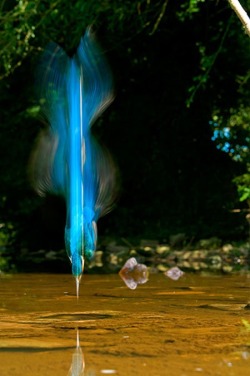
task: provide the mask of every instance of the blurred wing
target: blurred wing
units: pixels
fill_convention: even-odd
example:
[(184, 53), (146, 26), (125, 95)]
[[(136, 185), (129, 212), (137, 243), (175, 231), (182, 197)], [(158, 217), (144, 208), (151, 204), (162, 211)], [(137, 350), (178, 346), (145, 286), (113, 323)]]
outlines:
[(44, 196), (46, 192), (50, 192), (52, 184), (51, 179), (51, 161), (55, 153), (55, 148), (56, 142), (48, 130), (42, 130), (39, 135), (34, 148), (31, 155), (28, 171), (32, 186), (35, 190), (40, 196)]
[(42, 113), (45, 118), (54, 132), (60, 132), (60, 130), (65, 124), (65, 115), (67, 112), (67, 105), (66, 88), (67, 74), (69, 59), (65, 52), (56, 44), (51, 42), (48, 45), (42, 56), (36, 74), (36, 90), (41, 106)]
[(95, 39), (93, 34), (89, 28), (80, 42), (75, 58), (79, 64), (83, 85), (83, 108), (84, 130), (85, 131), (89, 129), (96, 119), (108, 106), (114, 98), (112, 76), (108, 65), (101, 49)]
[(111, 155), (105, 146), (100, 146), (96, 141), (95, 146), (95, 159), (97, 178), (97, 195), (95, 207), (95, 211), (99, 216), (103, 216), (112, 210), (118, 195), (119, 189), (118, 169), (113, 160)]
[(69, 59), (62, 49), (54, 43), (50, 43), (44, 53), (37, 71), (36, 89), (40, 99), (42, 113), (51, 128), (46, 131), (42, 131), (37, 144), (32, 156), (31, 166), (32, 182), (37, 192), (42, 196), (47, 192), (56, 194), (65, 195), (66, 183), (66, 156), (67, 124), (67, 118), (68, 110), (67, 105), (66, 88), (67, 68)]
[(110, 104), (114, 98), (112, 76), (108, 65), (101, 49), (95, 39), (90, 27), (81, 40), (74, 60), (78, 63), (82, 84), (82, 130), (84, 139), (82, 143), (83, 176), (84, 192), (84, 206), (95, 210), (95, 216), (97, 220), (100, 215), (104, 215), (112, 209), (117, 193), (117, 185), (116, 180), (117, 174), (117, 170), (113, 161), (106, 148), (100, 146), (92, 135), (90, 128), (94, 122)]

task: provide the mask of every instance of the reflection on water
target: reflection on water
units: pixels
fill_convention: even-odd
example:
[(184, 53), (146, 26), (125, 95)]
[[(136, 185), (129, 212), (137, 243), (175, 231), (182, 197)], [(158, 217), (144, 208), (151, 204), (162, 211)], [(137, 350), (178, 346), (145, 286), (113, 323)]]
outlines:
[(119, 273), (120, 277), (122, 278), (128, 288), (133, 290), (137, 288), (138, 284), (143, 284), (147, 282), (149, 274), (147, 266), (143, 264), (138, 264), (136, 259), (133, 257), (129, 259), (128, 259)]
[(77, 329), (76, 348), (73, 354), (72, 359), (72, 363), (69, 371), (68, 376), (80, 376), (84, 375), (85, 364), (84, 359), (83, 353), (80, 345), (79, 334), (79, 330)]
[[(68, 376), (96, 376), (96, 374), (95, 370), (91, 368), (85, 370), (85, 366), (84, 355), (80, 344), (79, 331), (77, 328), (76, 341), (76, 347), (74, 352), (72, 356), (72, 361), (70, 369), (68, 373)], [(116, 370), (112, 369), (101, 369), (99, 373), (107, 375), (116, 374)]]
[(186, 273), (178, 280), (169, 279), (163, 274), (152, 274), (148, 283), (135, 290), (128, 289), (118, 275), (84, 275), (80, 299), (76, 301), (73, 285), (71, 291), (66, 290), (70, 285), (71, 276), (61, 275), (17, 275), (0, 277), (0, 376), (96, 376), (112, 374), (122, 376), (192, 376), (198, 373), (207, 376), (245, 376), (249, 374), (250, 362), (250, 306), (249, 302), (250, 274), (219, 275), (191, 274)]

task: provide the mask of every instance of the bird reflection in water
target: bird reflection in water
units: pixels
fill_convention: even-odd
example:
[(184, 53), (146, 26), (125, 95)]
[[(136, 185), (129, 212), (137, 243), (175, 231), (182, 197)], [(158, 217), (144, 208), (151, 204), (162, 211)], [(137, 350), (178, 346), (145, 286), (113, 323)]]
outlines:
[(143, 284), (147, 282), (149, 274), (147, 266), (143, 264), (139, 264), (136, 259), (132, 257), (132, 258), (128, 259), (119, 273), (120, 276), (128, 288), (132, 289), (136, 289), (138, 285), (139, 284)]
[[(95, 376), (96, 374), (95, 370), (91, 369), (86, 370), (85, 367), (85, 362), (83, 352), (80, 345), (79, 330), (77, 329), (76, 343), (76, 347), (74, 352), (72, 356), (72, 361), (71, 366), (68, 373), (68, 376)], [(114, 369), (101, 369), (100, 372), (102, 374), (115, 374), (118, 372)]]
[(85, 364), (84, 357), (80, 344), (79, 336), (79, 332), (77, 328), (76, 348), (72, 356), (72, 363), (69, 372), (68, 371), (68, 376), (83, 376), (84, 374)]

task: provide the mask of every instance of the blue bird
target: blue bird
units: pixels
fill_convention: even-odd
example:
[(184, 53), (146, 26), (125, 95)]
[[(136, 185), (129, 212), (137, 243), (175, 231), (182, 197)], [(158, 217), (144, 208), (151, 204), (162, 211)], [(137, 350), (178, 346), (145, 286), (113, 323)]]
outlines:
[(72, 264), (72, 273), (76, 280), (77, 297), (79, 293), (79, 284), (84, 268), (84, 259), (90, 260), (93, 256), (96, 248), (97, 236), (97, 219), (112, 209), (116, 195), (116, 169), (111, 157), (106, 148), (100, 145), (92, 134), (91, 128), (95, 121), (114, 99), (111, 72), (90, 28), (81, 39), (75, 55), (71, 58), (55, 43), (50, 43), (43, 55), (37, 74), (37, 85), (43, 114), (49, 126), (41, 133), (33, 153), (31, 167), (33, 184), (37, 192), (42, 196), (48, 193), (60, 195), (65, 198), (66, 206), (65, 246), (69, 258)]

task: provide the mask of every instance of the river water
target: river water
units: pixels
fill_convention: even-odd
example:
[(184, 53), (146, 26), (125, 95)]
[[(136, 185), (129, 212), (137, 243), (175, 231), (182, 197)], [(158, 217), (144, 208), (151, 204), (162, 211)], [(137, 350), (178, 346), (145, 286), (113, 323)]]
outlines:
[(79, 300), (75, 295), (75, 284), (71, 275), (32, 274), (0, 275), (0, 376), (70, 376), (96, 376), (100, 375), (141, 376), (227, 375), (246, 376), (250, 371), (250, 274), (217, 275), (185, 273), (179, 280), (174, 281), (161, 274), (151, 274), (146, 284), (140, 285), (134, 290), (128, 289), (119, 275), (84, 275), (81, 284)]

